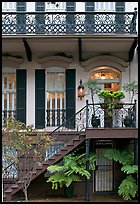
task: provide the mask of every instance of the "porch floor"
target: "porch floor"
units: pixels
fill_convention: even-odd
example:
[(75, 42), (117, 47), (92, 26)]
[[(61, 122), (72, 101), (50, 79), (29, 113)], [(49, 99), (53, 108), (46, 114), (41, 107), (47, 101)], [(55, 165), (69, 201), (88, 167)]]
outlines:
[[(125, 201), (121, 198), (119, 196), (113, 195), (107, 196), (109, 195), (95, 195), (91, 197), (90, 196), (90, 201), (85, 201), (84, 197), (79, 197), (81, 198), (77, 197), (68, 198), (60, 197), (56, 197), (40, 198), (35, 198), (28, 201), (30, 202), (57, 202), (55, 203), (60, 202), (81, 202), (79, 203), (84, 202), (138, 202), (138, 200)], [(16, 201), (19, 202), (24, 202), (23, 200), (21, 201)]]

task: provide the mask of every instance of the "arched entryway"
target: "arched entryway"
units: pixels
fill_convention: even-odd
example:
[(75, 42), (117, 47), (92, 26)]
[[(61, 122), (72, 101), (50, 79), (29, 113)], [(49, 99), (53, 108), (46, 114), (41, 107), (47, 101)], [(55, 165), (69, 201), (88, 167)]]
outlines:
[(99, 67), (98, 67), (93, 70), (89, 73), (89, 78), (92, 78), (97, 80), (98, 84), (99, 84), (101, 89), (111, 90), (112, 91), (116, 91), (120, 89), (121, 85), (121, 72), (118, 70), (112, 67), (106, 66), (101, 66)]

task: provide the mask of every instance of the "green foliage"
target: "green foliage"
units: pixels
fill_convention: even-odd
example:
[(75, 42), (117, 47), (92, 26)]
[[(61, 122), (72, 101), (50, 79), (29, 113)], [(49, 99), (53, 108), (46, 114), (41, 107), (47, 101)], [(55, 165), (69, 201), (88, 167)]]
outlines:
[(88, 79), (88, 81), (84, 83), (84, 85), (87, 89), (87, 95), (88, 93), (91, 97), (93, 105), (94, 103), (94, 95), (98, 94), (100, 90), (98, 83), (97, 85), (97, 80), (95, 79)]
[[(3, 175), (7, 176), (14, 173), (13, 177), (16, 177), (17, 171), (18, 173), (18, 177), (23, 179), (22, 180), (22, 191), (23, 191), (25, 195), (25, 199), (28, 200), (27, 195), (27, 190), (29, 186), (32, 179), (32, 177), (38, 165), (41, 165), (41, 163), (44, 158), (45, 151), (49, 148), (49, 144), (53, 142), (53, 138), (45, 133), (37, 133), (33, 127), (34, 126), (27, 126), (23, 123), (11, 117), (9, 117), (6, 122), (3, 131), (3, 135), (2, 142), (3, 150), (2, 154), (4, 162), (3, 163)], [(17, 169), (14, 172), (12, 168), (8, 168), (8, 167), (13, 166)], [(36, 133), (36, 136), (31, 134)]]
[(132, 104), (134, 96), (138, 94), (138, 82), (134, 80), (133, 80), (129, 82), (124, 84), (122, 88), (124, 89), (122, 90), (126, 90), (125, 91), (130, 93), (131, 96), (131, 100), (130, 100)]
[(99, 94), (99, 96), (100, 98), (105, 100), (105, 102), (112, 102), (112, 99), (121, 99), (125, 98), (125, 95), (123, 91), (121, 90), (116, 91), (112, 92), (114, 91), (105, 90), (101, 90)]
[(100, 96), (98, 97), (102, 100), (101, 101), (103, 100), (104, 103), (108, 105), (107, 106), (106, 110), (109, 116), (112, 116), (112, 112), (114, 108), (118, 105), (119, 100), (125, 98), (125, 95), (123, 91), (121, 90), (116, 91), (112, 92), (114, 91), (105, 90), (101, 90), (98, 95)]
[(138, 165), (131, 165), (125, 164), (127, 165), (124, 165), (121, 169), (123, 172), (127, 174), (131, 174), (138, 173)]
[(112, 160), (113, 159), (114, 161), (118, 161), (120, 163), (124, 165), (127, 164), (133, 164), (134, 158), (134, 153), (129, 151), (121, 151), (117, 149), (107, 149), (105, 152), (105, 156)]
[(134, 175), (138, 173), (138, 165), (134, 165), (134, 153), (130, 151), (124, 150), (125, 151), (121, 151), (117, 149), (110, 149), (106, 150), (104, 155), (110, 159), (115, 161), (118, 162), (123, 165), (120, 170), (127, 174), (129, 174), (122, 182), (119, 187), (118, 191), (119, 195), (123, 197), (124, 200), (130, 200), (136, 196), (138, 190), (137, 181), (134, 177)]
[(48, 178), (47, 182), (51, 182), (52, 184), (52, 189), (55, 190), (57, 190), (60, 186), (60, 188), (64, 186), (68, 187), (69, 186), (70, 186), (72, 182), (77, 181), (75, 182), (81, 181), (80, 176), (78, 175), (73, 174), (70, 176), (68, 176), (62, 173), (57, 173), (53, 175), (52, 175)]
[(86, 176), (87, 179), (89, 179), (91, 175), (86, 169), (86, 162), (89, 162), (90, 166), (90, 170), (94, 170), (95, 168), (95, 164), (94, 164), (96, 157), (94, 153), (91, 153), (90, 157), (88, 158), (86, 158), (85, 154), (86, 153), (77, 155), (77, 154), (73, 152), (73, 153), (67, 155), (63, 157), (63, 161), (57, 164), (53, 165), (52, 165), (47, 168), (48, 172), (52, 173), (54, 175), (52, 175), (48, 178), (47, 182), (52, 182), (52, 189), (58, 190), (57, 189), (60, 187), (66, 186), (66, 187), (70, 186), (72, 182), (77, 181), (81, 181), (81, 176)]
[(121, 99), (125, 98), (125, 95), (123, 91), (121, 90), (117, 90), (119, 91), (114, 91), (112, 94), (112, 98), (117, 99)]
[(138, 185), (136, 184), (136, 180), (130, 175), (125, 178), (127, 179), (124, 179), (119, 187), (119, 188), (118, 192), (120, 196), (122, 196), (124, 200), (132, 200), (130, 199), (135, 198), (136, 195), (138, 190)]

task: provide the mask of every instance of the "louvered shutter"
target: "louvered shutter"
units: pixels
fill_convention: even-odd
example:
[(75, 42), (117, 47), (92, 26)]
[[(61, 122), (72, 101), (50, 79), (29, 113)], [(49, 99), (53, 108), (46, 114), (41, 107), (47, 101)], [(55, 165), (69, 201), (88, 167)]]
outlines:
[(16, 119), (22, 122), (26, 123), (26, 70), (16, 70)]
[(45, 70), (35, 70), (35, 128), (41, 129), (39, 128), (45, 128)]
[[(25, 34), (26, 32), (26, 15), (24, 14), (17, 14), (16, 19), (17, 17), (17, 33), (20, 34)], [(16, 9), (18, 12), (22, 12), (26, 11), (26, 2), (16, 2)]]
[(75, 98), (76, 100), (75, 91), (75, 87), (76, 89), (75, 85), (76, 75), (75, 69), (67, 69), (66, 72), (66, 120), (70, 122), (67, 123), (67, 126), (70, 128), (74, 128), (75, 126), (75, 120), (73, 117), (70, 121), (69, 119), (73, 116), (74, 116), (75, 112)]
[[(75, 16), (73, 13), (73, 15), (71, 14), (67, 14), (66, 17), (66, 33), (73, 34), (71, 33), (75, 33), (75, 18), (74, 20)], [(66, 2), (66, 11), (70, 12), (74, 12), (76, 7), (76, 2)]]
[[(123, 33), (124, 31), (124, 27), (125, 21), (124, 14), (116, 14), (115, 19), (115, 23), (116, 33)], [(118, 12), (124, 12), (125, 10), (125, 2), (115, 2), (115, 10)]]
[[(42, 33), (40, 34), (44, 33), (45, 23), (45, 16), (42, 14), (36, 14), (35, 18), (36, 20), (35, 24), (36, 22), (35, 31), (37, 33)], [(45, 2), (35, 2), (35, 10), (38, 12), (42, 12), (40, 11), (44, 12), (45, 10)]]

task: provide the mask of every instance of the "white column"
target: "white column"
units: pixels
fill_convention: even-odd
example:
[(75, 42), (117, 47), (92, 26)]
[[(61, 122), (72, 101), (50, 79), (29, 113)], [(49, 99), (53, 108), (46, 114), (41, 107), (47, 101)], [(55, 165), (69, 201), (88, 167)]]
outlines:
[(26, 103), (26, 111), (27, 125), (33, 125), (35, 128), (35, 70), (33, 68), (29, 68), (27, 71), (27, 88)]

